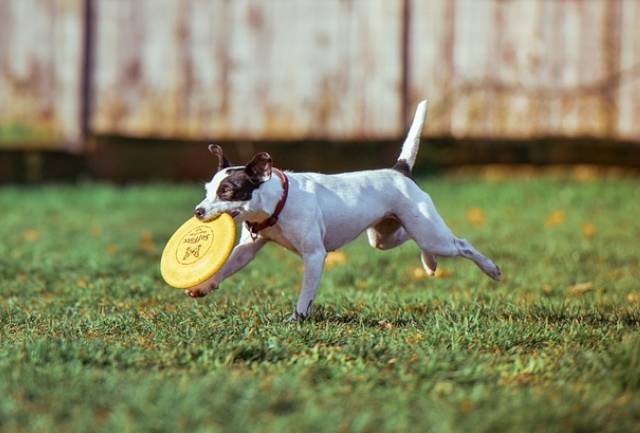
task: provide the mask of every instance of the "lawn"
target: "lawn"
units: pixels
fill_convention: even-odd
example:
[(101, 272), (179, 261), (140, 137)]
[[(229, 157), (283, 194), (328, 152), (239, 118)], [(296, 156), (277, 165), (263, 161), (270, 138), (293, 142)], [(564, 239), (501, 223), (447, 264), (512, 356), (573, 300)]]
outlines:
[(302, 263), (294, 254), (269, 245), (249, 267), (223, 284), (220, 290), (198, 302), (163, 284), (157, 267), (164, 242), (203, 196), (201, 186), (159, 184), (121, 188), (98, 184), (0, 188), (0, 430), (4, 432), (320, 432), (569, 432), (640, 432), (640, 181), (636, 179), (575, 179), (565, 176), (544, 176), (536, 179), (486, 180), (474, 177), (433, 177), (420, 180), (453, 230), (502, 266), (504, 282), (494, 283), (464, 259), (441, 259), (437, 278), (428, 278), (421, 272), (417, 247), (410, 243), (389, 252), (374, 251), (362, 238), (330, 257), (312, 319), (301, 324), (284, 324), (296, 301)]

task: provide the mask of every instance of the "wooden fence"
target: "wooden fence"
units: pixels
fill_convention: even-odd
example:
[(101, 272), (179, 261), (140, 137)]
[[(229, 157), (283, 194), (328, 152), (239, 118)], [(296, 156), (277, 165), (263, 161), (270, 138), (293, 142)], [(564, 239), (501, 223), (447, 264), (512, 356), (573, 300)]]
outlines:
[(640, 141), (640, 0), (119, 0), (0, 0), (0, 146), (81, 148), (85, 138), (90, 135), (157, 138), (255, 140), (372, 140), (401, 138), (415, 103), (425, 96), (431, 103), (426, 135), (457, 138), (524, 139), (547, 137), (585, 137)]
[(81, 138), (82, 80), (81, 64), (83, 57), (82, 43), (84, 38), (83, 21), (83, 0), (0, 0), (0, 146), (37, 147), (65, 147), (76, 148), (81, 144)]

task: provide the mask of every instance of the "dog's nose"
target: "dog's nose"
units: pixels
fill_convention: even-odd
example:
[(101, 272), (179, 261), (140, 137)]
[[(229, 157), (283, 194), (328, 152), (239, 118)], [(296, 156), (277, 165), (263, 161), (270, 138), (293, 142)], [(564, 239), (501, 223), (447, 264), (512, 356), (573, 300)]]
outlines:
[(195, 209), (194, 215), (199, 219), (203, 219), (205, 215), (205, 209), (201, 207), (199, 207)]

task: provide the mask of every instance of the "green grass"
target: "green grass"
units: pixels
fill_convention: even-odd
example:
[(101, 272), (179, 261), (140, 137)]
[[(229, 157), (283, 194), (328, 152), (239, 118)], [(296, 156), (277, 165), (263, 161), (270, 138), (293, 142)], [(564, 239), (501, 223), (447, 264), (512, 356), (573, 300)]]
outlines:
[[(249, 432), (529, 432), (640, 432), (640, 182), (636, 180), (601, 180), (585, 183), (554, 177), (546, 178), (488, 183), (474, 178), (428, 178), (421, 181), (452, 228), (499, 264), (506, 276), (500, 285), (489, 280), (473, 264), (461, 259), (440, 260), (445, 272), (442, 278), (424, 279), (414, 273), (419, 264), (418, 249), (409, 244), (388, 252), (375, 251), (362, 238), (344, 249), (348, 261), (325, 272), (312, 320), (291, 326), (282, 322), (293, 310), (300, 279), (301, 260), (280, 248), (268, 246), (249, 267), (223, 284), (219, 291), (198, 302), (163, 284), (157, 268), (163, 243), (201, 198), (201, 187), (162, 185), (122, 188), (101, 185), (0, 188), (0, 430), (6, 432), (200, 432), (204, 431)], [(582, 224), (593, 224), (598, 232), (591, 239), (583, 234)], [(572, 285), (591, 282), (584, 291)]]

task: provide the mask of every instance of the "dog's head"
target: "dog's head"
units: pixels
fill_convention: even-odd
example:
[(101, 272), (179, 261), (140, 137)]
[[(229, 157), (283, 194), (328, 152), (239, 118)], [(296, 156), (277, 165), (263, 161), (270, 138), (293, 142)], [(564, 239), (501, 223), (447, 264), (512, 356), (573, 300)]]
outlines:
[(218, 158), (218, 169), (211, 181), (205, 185), (206, 196), (204, 200), (196, 206), (195, 215), (198, 219), (205, 221), (211, 220), (223, 213), (228, 213), (235, 218), (255, 210), (252, 201), (255, 191), (272, 177), (272, 160), (269, 154), (265, 152), (258, 153), (244, 166), (232, 166), (224, 155), (222, 148), (218, 145), (210, 145), (208, 150)]

